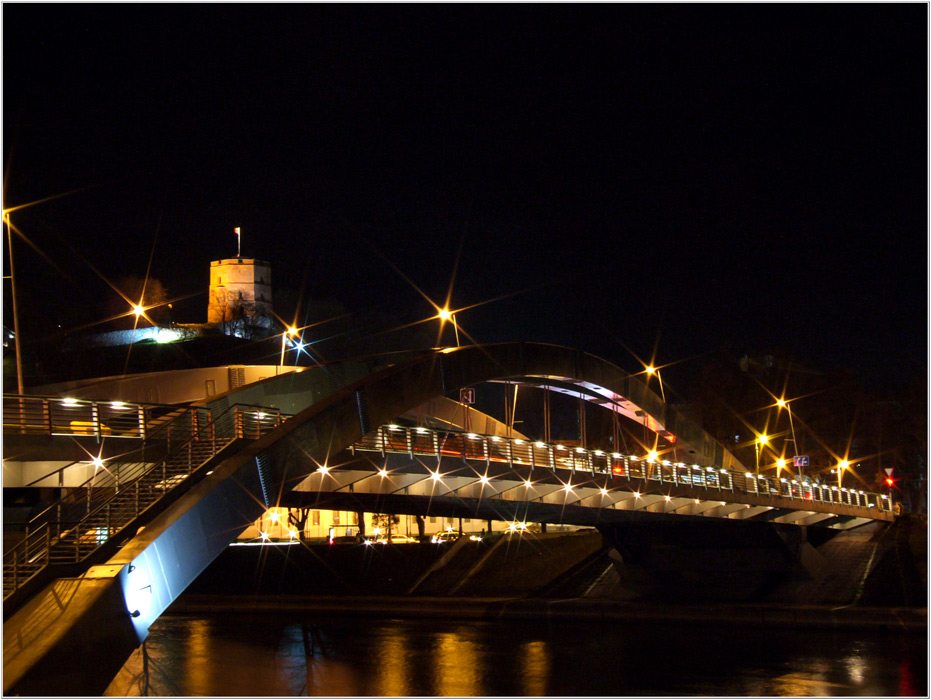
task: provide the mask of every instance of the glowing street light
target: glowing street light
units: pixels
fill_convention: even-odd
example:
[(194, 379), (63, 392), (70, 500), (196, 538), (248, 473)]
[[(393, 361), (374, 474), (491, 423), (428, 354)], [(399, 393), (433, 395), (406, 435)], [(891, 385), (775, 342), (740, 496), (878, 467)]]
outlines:
[(7, 227), (8, 245), (10, 264), (11, 300), (13, 309), (14, 323), (14, 342), (15, 346), (18, 390), (19, 395), (24, 395), (24, 386), (22, 368), (22, 360), (20, 340), (20, 333), (18, 321), (18, 309), (16, 301), (15, 284), (15, 279), (13, 265), (11, 225), (9, 216), (10, 210), (4, 210), (2, 214), (3, 220)]
[[(777, 400), (777, 406), (781, 408), (786, 408), (788, 413), (792, 437), (794, 456), (798, 458), (798, 451), (792, 416), (791, 406), (782, 398)], [(799, 477), (803, 476), (803, 471), (800, 465), (798, 466), (799, 472)]]
[(768, 436), (764, 434), (760, 434), (758, 437), (754, 444), (755, 444), (756, 456), (756, 475), (759, 476), (760, 472), (760, 445), (766, 445), (768, 441)]
[(438, 318), (445, 322), (451, 320), (454, 326), (457, 349), (460, 345), (458, 330), (455, 313), (451, 312), (447, 307), (438, 310)]
[(283, 368), (283, 365), (287, 336), (295, 336), (298, 334), (298, 330), (294, 327), (288, 327), (285, 332), (282, 333), (282, 343), (280, 359), (279, 365)]
[(783, 458), (778, 458), (776, 463), (777, 467), (777, 478), (778, 478), (782, 470), (786, 469), (786, 460)]
[(838, 475), (838, 488), (842, 488), (842, 482), (843, 472), (849, 468), (849, 461), (845, 459), (846, 460), (840, 460), (837, 471)]
[(661, 395), (663, 401), (665, 404), (665, 397), (663, 383), (659, 369), (651, 365), (646, 367), (646, 372), (651, 376), (655, 373), (659, 380)]

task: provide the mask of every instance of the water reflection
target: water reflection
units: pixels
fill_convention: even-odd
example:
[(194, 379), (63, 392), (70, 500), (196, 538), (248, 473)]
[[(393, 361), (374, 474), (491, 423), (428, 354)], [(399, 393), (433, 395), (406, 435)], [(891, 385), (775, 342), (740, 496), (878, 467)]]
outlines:
[(376, 678), (376, 694), (380, 696), (406, 696), (410, 694), (408, 679), (408, 669), (409, 661), (405, 645), (405, 636), (398, 634), (382, 636), (376, 656), (377, 669)]
[(538, 640), (526, 642), (522, 645), (520, 654), (521, 668), (522, 694), (528, 696), (543, 696), (547, 694), (547, 680), (550, 674), (550, 662), (548, 650), (545, 642)]
[(435, 634), (432, 647), (435, 657), (432, 664), (435, 690), (432, 694), (442, 696), (486, 696), (481, 680), (478, 653), (475, 642), (471, 638), (471, 630), (463, 627), (454, 630)]
[[(927, 694), (926, 643), (924, 636), (860, 635), (728, 628), (712, 630), (659, 625), (569, 624), (487, 622), (465, 623), (402, 620), (314, 619), (277, 616), (220, 615), (213, 617), (162, 617), (149, 631), (148, 685), (136, 683), (129, 694), (204, 696), (481, 696), (702, 695), (727, 696), (882, 696)], [(127, 665), (128, 672), (143, 676), (142, 656), (137, 654)]]

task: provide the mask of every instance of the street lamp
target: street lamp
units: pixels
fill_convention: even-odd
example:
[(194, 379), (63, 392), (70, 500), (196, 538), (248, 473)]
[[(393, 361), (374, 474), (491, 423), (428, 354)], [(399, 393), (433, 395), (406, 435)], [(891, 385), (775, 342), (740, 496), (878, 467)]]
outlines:
[(650, 375), (656, 374), (659, 380), (660, 387), (662, 400), (665, 404), (665, 399), (663, 383), (659, 370), (651, 365), (646, 368), (646, 372)]
[[(786, 408), (788, 413), (792, 437), (794, 456), (798, 458), (798, 451), (796, 438), (794, 430), (794, 425), (792, 417), (791, 407), (789, 405), (784, 399), (781, 398), (777, 400), (777, 405), (781, 408)], [(803, 476), (803, 470), (800, 464), (797, 465), (799, 472), (799, 477)]]
[(776, 463), (777, 467), (777, 480), (782, 470), (786, 469), (786, 460), (783, 458), (778, 458)]
[(838, 465), (838, 488), (840, 489), (842, 486), (842, 478), (844, 470), (849, 469), (849, 464), (848, 460), (841, 460)]
[(756, 475), (759, 476), (760, 472), (760, 446), (768, 443), (768, 437), (764, 434), (760, 434), (755, 442), (756, 454)]
[(13, 308), (14, 324), (14, 338), (16, 357), (18, 392), (20, 395), (24, 395), (24, 386), (22, 368), (22, 360), (20, 340), (20, 334), (18, 322), (18, 310), (16, 301), (15, 286), (15, 280), (13, 266), (11, 227), (9, 215), (9, 211), (5, 210), (2, 215), (7, 227), (8, 243), (10, 262), (11, 300)]
[(289, 335), (294, 336), (298, 333), (297, 329), (293, 327), (288, 327), (285, 332), (282, 333), (282, 343), (280, 359), (279, 365), (283, 367), (284, 356), (287, 336)]
[(438, 317), (443, 321), (447, 321), (451, 320), (454, 326), (457, 348), (461, 346), (460, 345), (458, 330), (455, 313), (451, 312), (449, 309), (444, 307), (438, 311)]

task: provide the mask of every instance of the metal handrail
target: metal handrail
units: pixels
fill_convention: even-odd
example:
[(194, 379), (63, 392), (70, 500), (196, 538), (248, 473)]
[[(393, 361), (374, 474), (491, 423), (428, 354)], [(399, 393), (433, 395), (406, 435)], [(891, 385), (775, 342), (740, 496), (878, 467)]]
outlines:
[(4, 394), (3, 399), (3, 433), (15, 434), (73, 435), (78, 436), (148, 438), (153, 428), (164, 422), (166, 417), (183, 408), (176, 405), (128, 403), (119, 401), (96, 401), (65, 397), (27, 396)]
[[(53, 522), (44, 522), (4, 555), (4, 600), (29, 579), (20, 580), (19, 572), (27, 563), (33, 577), (51, 563), (56, 545), (64, 545), (67, 539), (73, 536), (73, 559), (68, 548), (68, 561), (81, 561), (188, 477), (207, 455), (199, 454), (195, 463), (195, 447), (200, 443), (209, 446), (209, 457), (214, 456), (236, 438), (255, 439), (281, 423), (281, 416), (277, 409), (236, 404), (227, 408), (214, 419), (199, 425), (193, 418), (191, 434), (161, 460), (117, 465), (111, 476), (114, 485), (100, 502), (93, 501), (91, 489), (87, 493), (87, 511), (80, 519), (63, 517), (63, 499), (49, 508), (58, 508), (57, 516)], [(151, 475), (162, 480), (150, 485), (149, 496), (140, 498), (140, 484)], [(119, 504), (118, 498), (129, 490), (133, 492), (129, 509)], [(40, 539), (44, 543), (39, 552), (33, 554)], [(99, 521), (106, 527), (89, 527)], [(51, 509), (47, 510), (29, 522), (34, 522)]]
[[(64, 506), (86, 498), (87, 502), (87, 511), (90, 513), (93, 490), (98, 480), (106, 478), (99, 476), (96, 468), (94, 474), (89, 478), (52, 503), (39, 513), (32, 517), (27, 525), (27, 534), (31, 524), (37, 521), (47, 520), (47, 514), (56, 509), (60, 510)], [(161, 424), (147, 436), (146, 444), (120, 457), (127, 457), (151, 449), (151, 443), (164, 439), (170, 452), (172, 435), (171, 431), (175, 423), (205, 410), (201, 408), (183, 408), (175, 407), (176, 411), (181, 410), (180, 414), (175, 416), (172, 420)], [(134, 472), (131, 467), (127, 476), (125, 467), (122, 474), (124, 482), (132, 479)], [(118, 470), (115, 478), (116, 488), (119, 489), (120, 474)], [(175, 431), (174, 439), (180, 438), (179, 432)], [(144, 460), (135, 464), (147, 464)], [(71, 466), (82, 462), (73, 462)], [(197, 422), (192, 419), (192, 426)], [(125, 463), (119, 461), (118, 465)], [(48, 478), (49, 474), (42, 478)]]
[(766, 496), (774, 496), (807, 502), (842, 505), (867, 510), (874, 508), (882, 512), (892, 512), (893, 506), (891, 498), (884, 494), (829, 486), (806, 481), (783, 479), (724, 469), (633, 455), (514, 438), (435, 430), (430, 428), (393, 425), (380, 427), (364, 436), (353, 445), (353, 449), (372, 451), (455, 457), (527, 467), (561, 468), (619, 477)]

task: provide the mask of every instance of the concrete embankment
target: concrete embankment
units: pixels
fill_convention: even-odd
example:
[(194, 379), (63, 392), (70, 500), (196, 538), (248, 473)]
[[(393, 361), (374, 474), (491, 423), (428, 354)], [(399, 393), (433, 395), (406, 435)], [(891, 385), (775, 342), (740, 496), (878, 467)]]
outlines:
[(312, 596), (225, 596), (189, 595), (179, 599), (171, 608), (172, 614), (210, 614), (234, 612), (238, 614), (305, 614), (327, 616), (359, 616), (371, 618), (460, 619), (475, 620), (529, 620), (648, 623), (652, 624), (778, 627), (845, 630), (850, 629), (895, 632), (924, 633), (927, 628), (927, 609), (746, 604), (677, 605), (580, 598), (566, 600), (432, 597)]
[(421, 544), (346, 547), (310, 546), (229, 548), (169, 609), (167, 614), (198, 614), (218, 612), (253, 614), (292, 613), (402, 618), (578, 620), (662, 624), (730, 625), (830, 629), (861, 629), (919, 633), (927, 630), (926, 567), (920, 567), (926, 551), (925, 521), (902, 519), (892, 527), (863, 528), (834, 536), (807, 555), (820, 566), (792, 567), (782, 582), (749, 600), (648, 596), (625, 589), (605, 540), (597, 531), (506, 536), (484, 542), (460, 541), (456, 546)]

